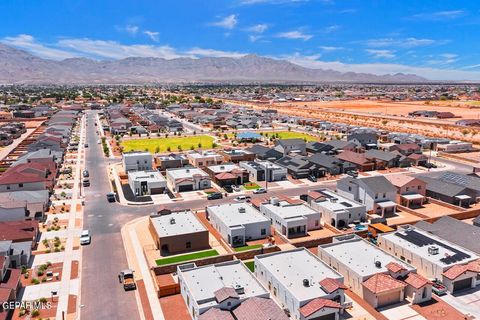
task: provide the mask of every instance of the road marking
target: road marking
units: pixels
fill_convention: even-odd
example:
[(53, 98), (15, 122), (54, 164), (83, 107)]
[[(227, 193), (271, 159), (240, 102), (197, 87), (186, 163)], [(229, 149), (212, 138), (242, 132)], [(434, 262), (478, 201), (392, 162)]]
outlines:
[(112, 225), (113, 227), (113, 223), (111, 223), (107, 225), (111, 227)]
[(88, 214), (88, 217), (90, 217), (94, 216), (94, 214)]
[(99, 218), (103, 217), (103, 215), (98, 215)]

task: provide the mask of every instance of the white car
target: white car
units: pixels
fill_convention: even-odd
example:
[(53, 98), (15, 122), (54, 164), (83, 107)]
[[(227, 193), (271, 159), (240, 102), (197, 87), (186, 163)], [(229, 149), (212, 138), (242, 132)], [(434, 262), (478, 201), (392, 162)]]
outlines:
[(241, 202), (247, 201), (248, 202), (250, 201), (250, 197), (242, 195), (240, 196), (236, 196), (238, 197), (234, 198), (234, 201)]
[(91, 237), (89, 231), (90, 230), (83, 230), (80, 237), (80, 244), (83, 245), (90, 244), (91, 242)]
[(252, 192), (255, 194), (260, 194), (267, 193), (267, 190), (264, 188), (259, 188), (255, 190)]

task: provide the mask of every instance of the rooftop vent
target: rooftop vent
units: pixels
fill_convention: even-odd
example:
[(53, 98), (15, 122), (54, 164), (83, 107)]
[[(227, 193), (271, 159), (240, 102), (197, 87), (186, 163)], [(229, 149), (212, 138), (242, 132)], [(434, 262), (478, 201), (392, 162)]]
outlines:
[(245, 207), (241, 207), (239, 208), (238, 209), (239, 213), (245, 213), (246, 212), (246, 208)]
[(270, 204), (277, 206), (279, 206), (279, 199), (275, 197), (271, 197), (270, 200)]
[(175, 219), (173, 218), (170, 219), (170, 224), (173, 225), (176, 223)]
[(303, 279), (303, 284), (305, 287), (309, 287), (310, 285), (310, 281), (307, 279)]
[(436, 246), (429, 246), (428, 249), (428, 253), (432, 255), (437, 255), (439, 252), (439, 248)]
[(236, 293), (239, 294), (244, 294), (245, 292), (244, 287), (238, 284), (236, 284), (234, 290), (235, 288)]
[(186, 172), (189, 173), (190, 171), (190, 169), (186, 169)]
[(375, 261), (375, 265), (377, 268), (381, 268), (382, 266), (381, 261)]

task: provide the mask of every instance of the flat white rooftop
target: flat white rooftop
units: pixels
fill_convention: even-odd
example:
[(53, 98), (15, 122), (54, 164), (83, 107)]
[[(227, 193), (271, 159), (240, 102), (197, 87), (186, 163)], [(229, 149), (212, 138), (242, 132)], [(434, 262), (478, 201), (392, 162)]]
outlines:
[(214, 296), (214, 292), (224, 287), (236, 288), (238, 286), (244, 288), (244, 293), (239, 293), (240, 299), (264, 295), (268, 295), (268, 292), (241, 261), (238, 260), (230, 262), (222, 263), (189, 269), (185, 270), (181, 269), (182, 274), (186, 285), (190, 291), (194, 300), (198, 303), (200, 307), (213, 306), (217, 304)]
[(256, 162), (266, 168), (267, 166), (269, 170), (275, 170), (282, 169), (287, 170), (284, 167), (280, 166), (279, 165), (269, 161), (259, 161), (257, 160)]
[(220, 155), (215, 152), (211, 151), (205, 151), (207, 152), (200, 153), (196, 152), (188, 153), (187, 157), (195, 158), (195, 159), (207, 157), (212, 157), (216, 156), (221, 157)]
[(230, 172), (235, 169), (238, 170), (244, 170), (244, 169), (235, 164), (219, 164), (221, 165), (217, 165), (209, 166), (208, 169), (210, 170), (214, 173)]
[[(386, 265), (391, 262), (395, 262), (402, 266), (409, 271), (413, 271), (416, 269), (405, 263), (399, 259), (387, 253), (375, 246), (358, 237), (353, 237), (348, 239), (339, 241), (324, 245), (319, 247), (319, 252), (323, 250), (355, 273), (361, 276), (371, 276), (378, 273), (383, 273), (388, 271)], [(381, 267), (379, 268), (375, 266), (376, 261), (380, 262)]]
[(278, 206), (269, 203), (262, 205), (271, 211), (275, 214), (284, 219), (289, 219), (296, 218), (300, 216), (317, 215), (319, 216), (319, 213), (308, 206), (304, 204), (291, 204), (286, 201), (280, 201)]
[(213, 206), (209, 206), (208, 210), (213, 213), (228, 226), (233, 226), (251, 224), (261, 222), (269, 222), (269, 219), (264, 216), (257, 210), (251, 206), (243, 203), (231, 203), (227, 204)]
[(134, 180), (140, 180), (150, 182), (156, 182), (165, 181), (165, 179), (161, 173), (157, 171), (153, 170), (149, 170), (151, 171), (132, 171), (128, 173), (129, 177)]
[(188, 168), (168, 169), (166, 170), (167, 174), (168, 174), (174, 179), (192, 178), (194, 175), (199, 175), (207, 177), (209, 175), (202, 170), (197, 168), (193, 168)]
[(207, 230), (201, 223), (194, 214), (190, 211), (185, 211), (181, 212), (176, 212), (169, 214), (151, 218), (152, 222), (157, 233), (159, 237), (163, 237), (179, 235), (199, 232)]
[[(420, 229), (408, 225), (400, 226), (395, 232), (379, 235), (379, 237), (384, 238), (392, 242), (397, 246), (401, 247), (408, 251), (418, 255), (434, 264), (444, 267), (452, 266), (458, 264), (463, 264), (480, 258), (474, 253), (470, 251)], [(429, 247), (434, 247), (438, 249), (438, 254), (431, 254), (429, 251)]]
[[(339, 279), (343, 283), (343, 277), (327, 265), (305, 248), (293, 249), (295, 250), (276, 252), (271, 254), (259, 255), (255, 257), (255, 263), (259, 263), (273, 275), (278, 281), (284, 285), (297, 300), (303, 301), (328, 295), (321, 287), (319, 283), (323, 279), (327, 278)], [(304, 287), (303, 280), (308, 278), (310, 286)]]
[(351, 200), (344, 197), (335, 192), (325, 189), (326, 190), (317, 191), (325, 196), (325, 200), (321, 201), (318, 199), (314, 202), (318, 205), (332, 212), (347, 210), (351, 208), (356, 208), (363, 207), (363, 205)]

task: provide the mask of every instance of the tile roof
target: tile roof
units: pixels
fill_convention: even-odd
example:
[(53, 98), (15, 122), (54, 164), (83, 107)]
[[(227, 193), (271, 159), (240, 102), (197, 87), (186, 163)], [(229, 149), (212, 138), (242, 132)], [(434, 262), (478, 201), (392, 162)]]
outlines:
[(417, 289), (419, 289), (428, 284), (432, 284), (432, 282), (420, 275), (416, 273), (410, 272), (407, 277), (404, 281), (408, 284), (412, 286)]
[(52, 160), (51, 162), (46, 162), (40, 163), (36, 162), (20, 164), (14, 167), (10, 167), (0, 178), (0, 184), (27, 183), (47, 181), (51, 180), (53, 178), (51, 174), (46, 174), (49, 172), (53, 172), (55, 169), (55, 165)]
[(326, 299), (321, 298), (317, 298), (312, 300), (300, 308), (300, 312), (304, 317), (308, 317), (314, 313), (325, 307), (332, 308), (336, 308), (340, 309), (341, 305), (338, 303), (334, 301)]
[(224, 301), (229, 298), (233, 298), (238, 299), (239, 297), (238, 293), (236, 292), (234, 288), (224, 287), (220, 289), (219, 289), (216, 291), (214, 293), (215, 298), (218, 303), (220, 303)]
[(21, 273), (21, 269), (7, 269), (7, 271), (4, 276), (4, 278), (1, 283), (0, 286), (2, 288), (16, 289), (20, 281)]
[(205, 312), (198, 317), (198, 320), (235, 320), (234, 318), (229, 311), (218, 309), (220, 308), (210, 308)]
[(289, 319), (283, 311), (273, 300), (266, 298), (256, 297), (252, 297), (242, 302), (237, 308), (233, 310), (233, 314), (235, 315), (235, 319), (240, 320), (287, 320)]
[(407, 269), (405, 268), (399, 264), (395, 262), (391, 262), (387, 264), (386, 267), (389, 271), (396, 273)]
[(347, 287), (336, 279), (330, 278), (327, 277), (319, 282), (319, 283), (322, 287), (324, 289), (329, 293), (331, 293), (339, 289), (347, 289)]
[(368, 279), (362, 283), (364, 287), (373, 293), (377, 294), (380, 293), (402, 288), (406, 286), (406, 284), (399, 280), (395, 279), (389, 275), (384, 274), (380, 273), (381, 274), (376, 274)]
[(237, 177), (231, 173), (227, 172), (223, 172), (216, 175), (215, 174), (215, 178), (221, 180), (225, 180), (236, 179)]
[(450, 268), (446, 271), (442, 273), (442, 275), (451, 280), (453, 280), (457, 278), (466, 272), (469, 272), (480, 273), (480, 264), (473, 262), (474, 263), (469, 263), (465, 265), (455, 265)]
[(24, 221), (8, 221), (0, 222), (0, 240), (10, 240), (14, 242), (33, 241), (37, 235), (39, 222), (35, 220), (26, 220)]
[(367, 159), (364, 153), (359, 153), (347, 150), (346, 150), (335, 156), (339, 159), (350, 162), (359, 165), (363, 165), (367, 164), (372, 163), (369, 159)]

